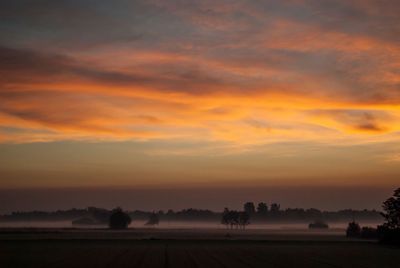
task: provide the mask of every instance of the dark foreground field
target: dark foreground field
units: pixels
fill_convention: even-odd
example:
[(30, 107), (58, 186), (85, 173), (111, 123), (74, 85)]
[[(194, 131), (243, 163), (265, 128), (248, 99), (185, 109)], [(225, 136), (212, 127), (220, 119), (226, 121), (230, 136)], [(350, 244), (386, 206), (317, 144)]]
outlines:
[[(229, 268), (242, 267), (362, 267), (396, 268), (400, 266), (400, 249), (381, 245), (375, 242), (367, 241), (348, 241), (332, 235), (324, 236), (317, 234), (287, 236), (291, 240), (285, 240), (283, 234), (271, 236), (269, 240), (260, 240), (244, 239), (246, 235), (234, 234), (230, 237), (213, 239), (206, 235), (207, 239), (196, 239), (179, 237), (179, 239), (161, 238), (134, 238), (136, 233), (128, 233), (127, 240), (123, 232), (115, 233), (109, 233), (98, 231), (87, 236), (82, 232), (22, 232), (14, 232), (0, 233), (0, 267), (174, 267), (208, 267), (225, 267)], [(263, 238), (269, 238), (264, 234)]]

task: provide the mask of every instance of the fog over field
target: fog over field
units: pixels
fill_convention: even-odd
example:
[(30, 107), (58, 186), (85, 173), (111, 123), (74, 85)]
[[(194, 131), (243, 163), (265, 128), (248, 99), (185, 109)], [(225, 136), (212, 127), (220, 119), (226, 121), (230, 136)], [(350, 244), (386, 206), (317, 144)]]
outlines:
[[(133, 220), (129, 227), (129, 228), (142, 229), (147, 229), (151, 228), (156, 229), (227, 229), (226, 227), (218, 222), (192, 221), (163, 221), (154, 227), (149, 227), (145, 226), (146, 221), (141, 220), (137, 221)], [(0, 222), (0, 228), (66, 228), (83, 229), (104, 228), (108, 228), (107, 224), (94, 226), (92, 225), (81, 225), (77, 226), (72, 224), (71, 221), (9, 221), (5, 222)], [(308, 230), (308, 223), (294, 223), (282, 222), (284, 223), (275, 222), (273, 223), (263, 223), (249, 224), (245, 229), (256, 230), (278, 230), (287, 231)], [(336, 222), (332, 223), (328, 223), (330, 228), (328, 229), (338, 229), (344, 231), (347, 226), (348, 222)], [(374, 227), (383, 222), (377, 221), (360, 221), (359, 223), (363, 226), (369, 226)]]

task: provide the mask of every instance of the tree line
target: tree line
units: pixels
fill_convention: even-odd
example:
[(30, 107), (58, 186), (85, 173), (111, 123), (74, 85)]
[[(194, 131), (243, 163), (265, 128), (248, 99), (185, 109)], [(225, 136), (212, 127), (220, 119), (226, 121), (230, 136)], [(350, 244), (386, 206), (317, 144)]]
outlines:
[[(377, 228), (365, 226), (361, 228), (360, 225), (353, 220), (348, 225), (346, 232), (346, 236), (356, 238), (379, 239), (382, 243), (400, 244), (400, 188), (394, 191), (393, 196), (387, 199), (383, 204), (383, 211), (380, 215), (386, 220), (382, 225), (378, 225)], [(243, 211), (230, 210), (225, 208), (222, 214), (221, 221), (227, 228), (234, 229), (244, 229), (250, 222), (251, 215), (269, 212), (264, 202), (259, 204), (256, 211), (254, 203), (248, 202), (243, 205)], [(109, 227), (112, 229), (124, 229), (128, 227), (131, 221), (130, 216), (119, 208), (113, 210), (109, 218)], [(150, 216), (146, 224), (147, 225), (154, 225), (159, 223), (159, 214), (153, 212)], [(328, 225), (320, 220), (318, 220), (308, 226), (311, 228), (328, 228)], [(280, 209), (280, 205), (274, 204), (271, 207), (271, 212), (279, 213)]]
[[(242, 210), (248, 214), (252, 223), (275, 222), (309, 222), (318, 219), (331, 222), (347, 222), (355, 218), (360, 221), (369, 220), (382, 220), (381, 212), (374, 210), (354, 210), (350, 209), (335, 211), (323, 211), (312, 208), (308, 209), (294, 208), (281, 209), (281, 205), (274, 203), (267, 205), (264, 201), (257, 204), (250, 202), (246, 202), (243, 206)], [(84, 209), (59, 210), (50, 212), (41, 211), (15, 212), (0, 216), (0, 221), (70, 221), (84, 218), (91, 219), (92, 223), (103, 224), (107, 222), (112, 210), (94, 207), (89, 207)], [(161, 210), (157, 211), (144, 211), (140, 210), (130, 211), (126, 211), (132, 219), (139, 220), (147, 220), (151, 214), (156, 213), (161, 221), (195, 221), (220, 222), (225, 211), (219, 212), (203, 209), (190, 208), (176, 211), (171, 209), (166, 211)]]

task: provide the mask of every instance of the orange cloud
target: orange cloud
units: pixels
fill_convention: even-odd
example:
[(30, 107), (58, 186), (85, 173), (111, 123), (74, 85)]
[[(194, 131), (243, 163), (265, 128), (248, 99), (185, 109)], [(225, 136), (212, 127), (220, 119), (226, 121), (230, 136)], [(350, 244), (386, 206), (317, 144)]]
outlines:
[[(140, 140), (181, 139), (226, 142), (240, 146), (285, 141), (311, 140), (332, 143), (385, 141), (398, 139), (400, 108), (399, 77), (400, 51), (395, 37), (391, 35), (396, 17), (391, 9), (381, 8), (386, 17), (375, 11), (376, 3), (372, 1), (348, 3), (338, 2), (333, 6), (306, 1), (293, 1), (284, 5), (280, 3), (215, 3), (203, 1), (190, 5), (161, 1), (151, 1), (142, 5), (128, 4), (123, 10), (145, 10), (144, 14), (158, 14), (151, 27), (145, 18), (139, 18), (132, 24), (111, 13), (104, 17), (100, 10), (89, 10), (79, 5), (66, 7), (67, 13), (86, 14), (99, 23), (96, 28), (77, 17), (73, 31), (61, 22), (49, 23), (54, 19), (44, 14), (39, 22), (36, 13), (20, 13), (13, 3), (8, 4), (9, 12), (33, 22), (31, 26), (37, 32), (56, 23), (60, 31), (49, 37), (44, 30), (43, 38), (27, 39), (26, 30), (11, 25), (7, 33), (14, 32), (8, 42), (0, 43), (0, 138), (2, 142), (26, 142), (44, 140)], [(83, 30), (91, 30), (92, 36), (79, 39)], [(114, 31), (104, 31), (111, 26)]]

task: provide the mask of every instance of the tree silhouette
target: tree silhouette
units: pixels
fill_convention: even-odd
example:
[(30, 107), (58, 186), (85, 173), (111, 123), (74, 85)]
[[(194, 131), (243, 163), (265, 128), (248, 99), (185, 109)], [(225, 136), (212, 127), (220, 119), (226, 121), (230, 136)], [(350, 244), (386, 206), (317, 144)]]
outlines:
[(238, 228), (239, 220), (239, 212), (235, 211), (229, 211), (228, 215), (228, 219), (229, 223), (231, 229), (233, 229), (234, 225), (237, 229)]
[(113, 210), (111, 215), (109, 219), (109, 227), (112, 229), (126, 229), (131, 222), (131, 217), (120, 208), (117, 208)]
[(255, 206), (253, 202), (246, 202), (244, 205), (244, 210), (247, 214), (248, 212), (248, 215), (252, 215), (255, 214)]
[(270, 209), (270, 211), (273, 216), (277, 216), (279, 214), (280, 210), (280, 205), (276, 203), (272, 203)]
[(223, 224), (227, 226), (225, 227), (232, 229), (235, 227), (236, 229), (240, 228), (241, 229), (245, 229), (246, 226), (250, 224), (250, 215), (246, 212), (244, 211), (240, 212), (232, 210), (230, 210), (227, 208), (225, 208), (223, 214), (222, 212), (221, 224)]
[(238, 222), (239, 226), (241, 229), (245, 229), (246, 226), (250, 224), (250, 220), (249, 222), (250, 217), (248, 213), (246, 212), (239, 212), (238, 218)]
[(257, 213), (261, 215), (266, 215), (268, 212), (268, 207), (266, 203), (262, 202), (260, 202), (257, 207)]
[(226, 225), (227, 229), (229, 226), (229, 222), (230, 224), (229, 217), (229, 209), (227, 208), (225, 208), (222, 214), (221, 223), (221, 224)]
[(400, 244), (400, 187), (394, 191), (393, 196), (389, 198), (383, 203), (383, 207), (384, 213), (380, 214), (385, 218), (386, 222), (382, 225), (378, 226), (377, 231), (379, 237), (381, 242), (385, 243), (396, 244)]
[(354, 221), (353, 221), (349, 223), (347, 228), (346, 231), (346, 236), (349, 237), (360, 237), (361, 233), (361, 229), (359, 224)]
[(384, 226), (390, 229), (396, 229), (400, 228), (400, 188), (399, 188), (394, 191), (394, 192), (393, 196), (386, 200), (383, 204), (383, 209), (386, 213), (381, 213), (383, 217), (384, 217), (386, 221), (384, 224)]

